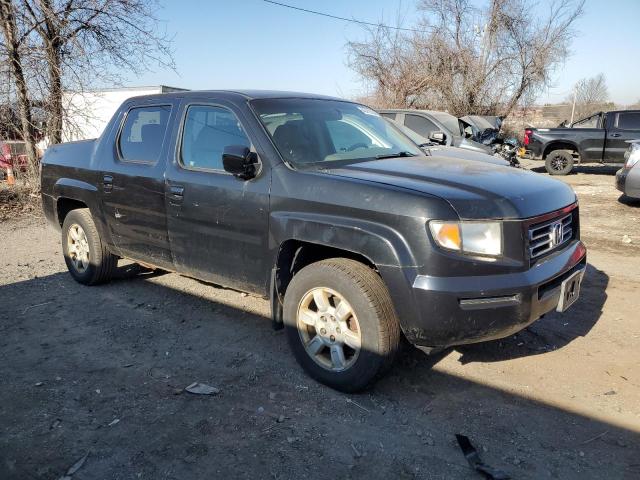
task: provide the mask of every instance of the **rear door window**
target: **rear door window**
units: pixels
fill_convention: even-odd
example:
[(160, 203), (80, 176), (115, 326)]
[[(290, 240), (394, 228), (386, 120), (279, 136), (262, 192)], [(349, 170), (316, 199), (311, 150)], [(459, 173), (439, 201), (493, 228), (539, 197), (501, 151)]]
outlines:
[(181, 163), (184, 167), (192, 169), (223, 170), (222, 157), (225, 147), (235, 145), (251, 148), (251, 143), (234, 113), (224, 107), (200, 105), (193, 105), (188, 108), (184, 122), (181, 149)]
[(156, 163), (160, 156), (167, 131), (168, 122), (172, 106), (166, 105), (156, 106), (134, 107), (129, 110), (119, 137), (119, 144), (120, 157), (122, 161), (131, 162)]
[(640, 112), (624, 112), (618, 114), (617, 123), (617, 128), (624, 130), (640, 130)]
[(412, 114), (406, 114), (404, 122), (405, 126), (424, 137), (429, 138), (430, 134), (435, 131), (437, 131), (440, 129), (432, 122), (424, 117)]

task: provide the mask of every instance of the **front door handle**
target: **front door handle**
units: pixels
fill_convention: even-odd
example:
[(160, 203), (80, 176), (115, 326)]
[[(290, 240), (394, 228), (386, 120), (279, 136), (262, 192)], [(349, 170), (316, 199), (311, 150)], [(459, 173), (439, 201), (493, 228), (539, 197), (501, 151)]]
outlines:
[(112, 191), (113, 189), (113, 177), (110, 175), (104, 175), (103, 178), (103, 191), (108, 193)]
[(616, 138), (621, 136), (621, 134), (619, 133), (613, 133), (609, 136), (613, 137), (617, 137)]
[(178, 205), (182, 202), (184, 194), (184, 186), (173, 185), (171, 186), (170, 187), (170, 203), (173, 205)]

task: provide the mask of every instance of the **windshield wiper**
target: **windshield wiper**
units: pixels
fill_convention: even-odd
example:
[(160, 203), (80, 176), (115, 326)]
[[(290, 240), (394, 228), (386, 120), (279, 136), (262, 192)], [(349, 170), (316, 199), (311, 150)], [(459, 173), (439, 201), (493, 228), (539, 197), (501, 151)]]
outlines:
[(402, 151), (394, 153), (377, 155), (375, 158), (380, 159), (397, 158), (402, 157), (412, 157), (417, 155), (407, 151)]

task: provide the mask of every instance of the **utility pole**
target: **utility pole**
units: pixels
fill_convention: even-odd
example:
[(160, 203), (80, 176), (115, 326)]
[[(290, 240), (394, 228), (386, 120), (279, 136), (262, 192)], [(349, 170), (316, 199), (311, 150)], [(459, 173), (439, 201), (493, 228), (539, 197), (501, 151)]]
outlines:
[(571, 116), (570, 124), (574, 123), (573, 122), (575, 110), (577, 95), (577, 88), (574, 87), (574, 92), (572, 109)]

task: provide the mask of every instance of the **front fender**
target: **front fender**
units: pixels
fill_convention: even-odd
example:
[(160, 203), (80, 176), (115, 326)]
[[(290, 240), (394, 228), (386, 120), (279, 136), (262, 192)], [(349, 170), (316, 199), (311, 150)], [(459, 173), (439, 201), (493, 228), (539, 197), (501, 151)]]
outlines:
[(415, 262), (408, 245), (400, 233), (386, 225), (363, 220), (324, 214), (304, 213), (276, 212), (271, 215), (270, 227), (271, 231), (270, 248), (276, 256), (278, 247), (286, 240), (298, 240), (344, 250), (359, 254), (365, 257), (378, 267), (389, 266), (414, 266)]
[(386, 225), (363, 220), (324, 214), (295, 212), (274, 212), (271, 216), (270, 250), (272, 255), (272, 264), (276, 264), (280, 245), (290, 239), (339, 249), (361, 255), (375, 265), (387, 287), (402, 324), (402, 319), (416, 318), (411, 286), (416, 275), (418, 266), (408, 244), (400, 232)]

